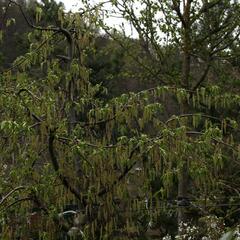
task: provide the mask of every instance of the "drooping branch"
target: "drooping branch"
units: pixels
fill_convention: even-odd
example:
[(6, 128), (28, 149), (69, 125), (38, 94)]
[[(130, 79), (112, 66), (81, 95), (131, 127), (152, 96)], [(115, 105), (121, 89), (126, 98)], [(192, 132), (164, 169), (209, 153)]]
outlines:
[[(200, 113), (185, 113), (187, 114), (183, 114), (173, 117), (172, 117), (165, 122), (166, 126), (167, 125), (171, 122), (177, 119), (178, 118), (182, 118), (191, 117), (198, 116), (198, 115), (202, 117), (202, 118), (209, 119), (217, 121), (221, 123), (221, 122), (225, 120), (214, 116)], [(235, 129), (234, 127), (229, 124), (226, 124), (226, 126), (230, 128)], [(240, 128), (236, 129), (236, 131), (240, 132)]]
[[(238, 153), (239, 152), (238, 149), (237, 149), (232, 145), (228, 143), (223, 141), (223, 140), (218, 139), (214, 137), (210, 137), (212, 141), (213, 141), (222, 145), (230, 149), (234, 152)], [(187, 131), (186, 134), (189, 135), (198, 135), (200, 136), (205, 134), (203, 132), (193, 131)], [(238, 161), (237, 164), (240, 164)]]
[[(118, 113), (121, 112), (121, 113), (129, 107), (129, 104), (127, 103), (122, 106), (121, 105), (121, 110), (117, 112), (112, 116), (106, 119), (98, 120), (100, 121), (90, 122), (81, 122), (79, 121), (73, 122), (70, 124), (78, 124), (82, 127), (93, 127), (105, 124), (109, 122), (113, 121), (118, 117)], [(154, 87), (143, 90), (136, 93), (135, 94), (136, 96), (140, 96), (142, 94), (147, 93), (152, 94), (160, 88), (162, 87), (156, 86), (158, 87)], [(181, 90), (181, 89), (181, 88), (165, 85), (167, 86), (163, 86), (163, 88), (174, 91)], [(197, 92), (189, 89), (182, 89), (187, 93), (192, 94), (192, 95), (196, 93)], [(140, 104), (139, 104), (140, 106), (142, 105)]]

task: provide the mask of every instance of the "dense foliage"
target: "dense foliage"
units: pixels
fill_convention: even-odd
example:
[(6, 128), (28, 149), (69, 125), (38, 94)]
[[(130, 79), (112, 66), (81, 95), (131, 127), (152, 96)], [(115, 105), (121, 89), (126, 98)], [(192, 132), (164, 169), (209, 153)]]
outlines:
[[(239, 88), (239, 22), (240, 6), (238, 1), (217, 0), (213, 1), (178, 0), (158, 1), (140, 0), (114, 1), (107, 2), (111, 4), (111, 14), (121, 14), (137, 32), (138, 38), (132, 39), (106, 25), (103, 18), (108, 16), (109, 10), (104, 9), (104, 4), (93, 6), (84, 1), (85, 7), (76, 13), (64, 12), (62, 4), (57, 5), (54, 1), (44, 1), (23, 6), (22, 2), (6, 1), (2, 15), (3, 23), (1, 28), (2, 44), (7, 42), (6, 30), (16, 22), (9, 14), (12, 7), (19, 13), (29, 30), (24, 31), (29, 48), (26, 54), (18, 56), (11, 66), (3, 65), (0, 77), (0, 175), (0, 186), (2, 197), (0, 201), (1, 239), (69, 239), (71, 235), (75, 239), (169, 239), (174, 236), (178, 239), (218, 239), (230, 227), (236, 227), (238, 223), (240, 191), (239, 118), (240, 101)], [(225, 235), (224, 240), (240, 233), (236, 230)]]

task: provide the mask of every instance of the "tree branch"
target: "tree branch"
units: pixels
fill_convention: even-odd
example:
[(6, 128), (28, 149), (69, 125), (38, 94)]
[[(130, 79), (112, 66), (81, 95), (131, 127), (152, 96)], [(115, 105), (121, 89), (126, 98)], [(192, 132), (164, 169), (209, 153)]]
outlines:
[(206, 78), (208, 73), (211, 66), (211, 64), (209, 61), (202, 75), (198, 81), (192, 89), (194, 91), (196, 91), (199, 86), (203, 83)]
[(11, 195), (17, 191), (18, 191), (26, 188), (23, 186), (19, 186), (15, 188), (8, 193), (2, 198), (0, 202), (0, 206), (3, 205), (3, 204)]
[(54, 130), (50, 129), (49, 135), (49, 139), (48, 143), (49, 147), (49, 152), (52, 164), (54, 169), (65, 188), (69, 190), (85, 207), (87, 205), (86, 201), (84, 197), (75, 187), (70, 184), (66, 176), (64, 176), (61, 172), (60, 174), (60, 169), (59, 165), (58, 160), (55, 154), (54, 148), (55, 132), (55, 128)]
[(186, 22), (184, 18), (182, 12), (181, 14), (180, 5), (179, 1), (173, 0), (172, 2), (173, 4), (173, 8), (172, 6), (173, 10), (177, 13), (177, 15), (179, 18), (184, 28), (186, 27)]
[(200, 9), (198, 13), (199, 14), (197, 14), (192, 18), (191, 23), (193, 23), (198, 19), (199, 19), (200, 16), (205, 13), (209, 10), (216, 6), (217, 5), (221, 2), (223, 1), (221, 0), (215, 0), (217, 1), (213, 1), (209, 3), (210, 2), (205, 2)]
[[(111, 186), (106, 187), (100, 191), (97, 195), (97, 196), (101, 197), (109, 192), (113, 190), (113, 189), (120, 181), (124, 179), (124, 178), (131, 170), (135, 165), (136, 164), (138, 160), (136, 160), (128, 166), (126, 166), (124, 171), (123, 172), (111, 185)], [(131, 152), (129, 156), (128, 160), (131, 160), (134, 155), (135, 152), (139, 150), (139, 146), (137, 145)]]

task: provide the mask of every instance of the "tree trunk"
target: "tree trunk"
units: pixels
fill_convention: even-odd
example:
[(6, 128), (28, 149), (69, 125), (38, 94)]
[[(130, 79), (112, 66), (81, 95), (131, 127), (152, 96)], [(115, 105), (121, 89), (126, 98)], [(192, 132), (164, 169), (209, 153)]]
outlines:
[[(182, 72), (182, 76), (181, 83), (182, 87), (183, 87), (188, 90), (190, 87), (189, 79), (190, 75), (191, 61), (191, 42), (190, 31), (191, 33), (190, 14), (191, 0), (187, 0), (184, 7), (183, 17), (184, 21), (182, 26), (183, 32), (183, 53)], [(187, 208), (188, 204), (188, 191), (189, 185), (188, 160), (186, 156), (180, 161), (180, 166), (178, 180), (178, 225), (182, 222), (186, 222), (188, 221), (186, 213)], [(181, 113), (184, 114), (189, 112), (189, 107), (187, 102), (183, 102), (181, 108)]]

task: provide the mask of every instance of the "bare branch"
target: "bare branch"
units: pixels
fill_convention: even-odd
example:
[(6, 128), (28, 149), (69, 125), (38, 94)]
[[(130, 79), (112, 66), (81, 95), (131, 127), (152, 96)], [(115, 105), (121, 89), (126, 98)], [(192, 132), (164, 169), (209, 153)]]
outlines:
[(199, 80), (192, 89), (194, 91), (196, 91), (199, 86), (204, 82), (206, 78), (208, 73), (211, 66), (210, 60), (207, 64), (207, 65), (204, 71), (203, 72), (203, 73)]

